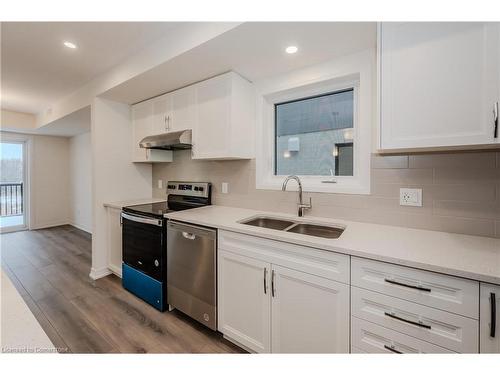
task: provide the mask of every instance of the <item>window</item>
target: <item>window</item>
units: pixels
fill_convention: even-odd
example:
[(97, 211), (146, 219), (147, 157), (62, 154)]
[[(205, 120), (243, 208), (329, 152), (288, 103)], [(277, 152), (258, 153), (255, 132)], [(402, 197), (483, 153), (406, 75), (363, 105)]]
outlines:
[(256, 189), (280, 190), (286, 175), (296, 174), (300, 177), (305, 192), (315, 192), (351, 194), (370, 194), (370, 166), (372, 143), (372, 129), (375, 117), (373, 111), (377, 107), (374, 92), (376, 59), (373, 51), (368, 50), (361, 53), (340, 58), (294, 71), (279, 77), (263, 80), (256, 84), (258, 96), (257, 107), (256, 152)]
[(353, 176), (354, 87), (343, 90), (281, 103), (275, 104), (275, 175), (330, 176)]

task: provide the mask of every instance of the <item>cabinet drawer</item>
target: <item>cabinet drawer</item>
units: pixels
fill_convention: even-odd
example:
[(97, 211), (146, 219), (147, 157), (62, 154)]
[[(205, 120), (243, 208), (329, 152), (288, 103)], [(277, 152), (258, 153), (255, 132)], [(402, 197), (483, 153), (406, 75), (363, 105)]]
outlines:
[(473, 319), (450, 313), (389, 296), (355, 287), (351, 287), (351, 314), (357, 317), (380, 325), (425, 341), (433, 343), (459, 353), (478, 353), (478, 321)]
[(418, 353), (455, 353), (442, 347), (415, 338), (383, 327), (367, 321), (353, 317), (351, 321), (351, 353), (400, 353), (404, 354), (409, 353), (413, 354)]
[(353, 285), (410, 301), (477, 319), (479, 315), (479, 282), (440, 274), (361, 258), (351, 257), (351, 281)]
[(341, 254), (293, 244), (285, 242), (270, 240), (264, 238), (227, 231), (219, 230), (218, 239), (218, 249), (257, 259), (318, 276), (347, 284), (349, 283), (350, 260), (348, 255)]

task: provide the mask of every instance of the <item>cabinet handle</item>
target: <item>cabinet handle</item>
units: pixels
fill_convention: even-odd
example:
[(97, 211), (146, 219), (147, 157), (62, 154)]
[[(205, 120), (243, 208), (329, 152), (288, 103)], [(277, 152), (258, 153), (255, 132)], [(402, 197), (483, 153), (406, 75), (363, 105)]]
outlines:
[(170, 116), (167, 116), (167, 130), (170, 130)]
[(412, 285), (406, 284), (389, 279), (384, 279), (385, 282), (396, 285), (418, 290), (422, 291), (431, 292), (431, 290), (432, 289), (419, 286)]
[(490, 333), (490, 337), (495, 337), (496, 331), (496, 297), (495, 293), (490, 293), (490, 302), (491, 316)]
[(272, 270), (271, 273), (271, 289), (272, 297), (275, 297), (275, 281), (274, 283), (275, 275), (275, 270)]
[(166, 114), (165, 116), (164, 114), (164, 125), (165, 131), (168, 131), (167, 118)]
[(384, 312), (385, 316), (401, 321), (427, 329), (431, 329), (431, 326), (429, 325), (424, 324), (420, 322), (417, 322), (405, 319), (406, 318), (399, 317), (397, 316), (393, 313)]
[(384, 348), (394, 353), (400, 354), (404, 354), (403, 353), (397, 350), (393, 347), (392, 346), (384, 345)]
[(494, 107), (493, 111), (494, 115), (494, 138), (498, 138), (498, 118), (499, 114), (498, 103), (499, 102), (494, 103)]
[(263, 282), (264, 288), (264, 294), (267, 294), (267, 269), (265, 266), (264, 271), (264, 278)]

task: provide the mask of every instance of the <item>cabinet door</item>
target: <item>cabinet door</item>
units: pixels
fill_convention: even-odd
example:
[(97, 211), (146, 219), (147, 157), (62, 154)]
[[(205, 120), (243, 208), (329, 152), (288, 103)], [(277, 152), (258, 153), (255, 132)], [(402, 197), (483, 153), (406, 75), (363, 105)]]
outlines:
[(269, 284), (270, 264), (265, 262), (219, 250), (218, 257), (218, 330), (228, 337), (256, 352), (263, 353), (270, 353), (270, 288)]
[(271, 278), (272, 300), (272, 353), (349, 353), (349, 286), (341, 283), (282, 267), (273, 265)]
[(152, 100), (153, 106), (153, 114), (152, 135), (156, 134), (160, 134), (168, 132), (170, 127), (172, 123), (172, 115), (171, 111), (172, 107), (172, 98), (171, 94), (166, 94)]
[(480, 353), (500, 353), (500, 285), (485, 284), (481, 282), (480, 291)]
[(175, 91), (171, 93), (171, 122), (169, 125), (169, 131), (177, 131), (194, 128), (196, 121), (196, 92), (194, 86), (189, 86)]
[(132, 157), (134, 162), (142, 162), (146, 161), (146, 150), (139, 147), (139, 143), (143, 138), (152, 134), (153, 122), (153, 106), (152, 102), (148, 101), (134, 105), (132, 109), (133, 128), (132, 147)]
[(396, 149), (429, 148), (498, 143), (498, 138), (494, 138), (494, 103), (499, 100), (500, 44), (499, 40), (500, 28), (499, 23), (438, 23), (411, 22), (407, 23), (383, 23), (380, 27), (379, 49), (380, 53), (380, 149)]
[(230, 115), (231, 77), (224, 75), (200, 83), (196, 85), (196, 93), (197, 111), (196, 126), (193, 132), (193, 158), (215, 158), (229, 153), (229, 146), (228, 142), (231, 136), (229, 127), (230, 121)]
[(116, 274), (121, 276), (122, 254), (122, 230), (120, 217), (121, 213), (121, 209), (117, 209), (109, 207), (107, 208), (108, 239), (108, 267)]

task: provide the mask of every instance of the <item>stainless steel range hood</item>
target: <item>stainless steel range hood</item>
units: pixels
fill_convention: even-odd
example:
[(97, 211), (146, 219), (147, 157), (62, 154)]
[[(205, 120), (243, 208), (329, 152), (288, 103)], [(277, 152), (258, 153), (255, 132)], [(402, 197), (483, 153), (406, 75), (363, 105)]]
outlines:
[(166, 133), (146, 137), (140, 141), (139, 145), (141, 148), (154, 149), (170, 150), (183, 149), (188, 149), (192, 148), (192, 130), (182, 130), (182, 131)]

